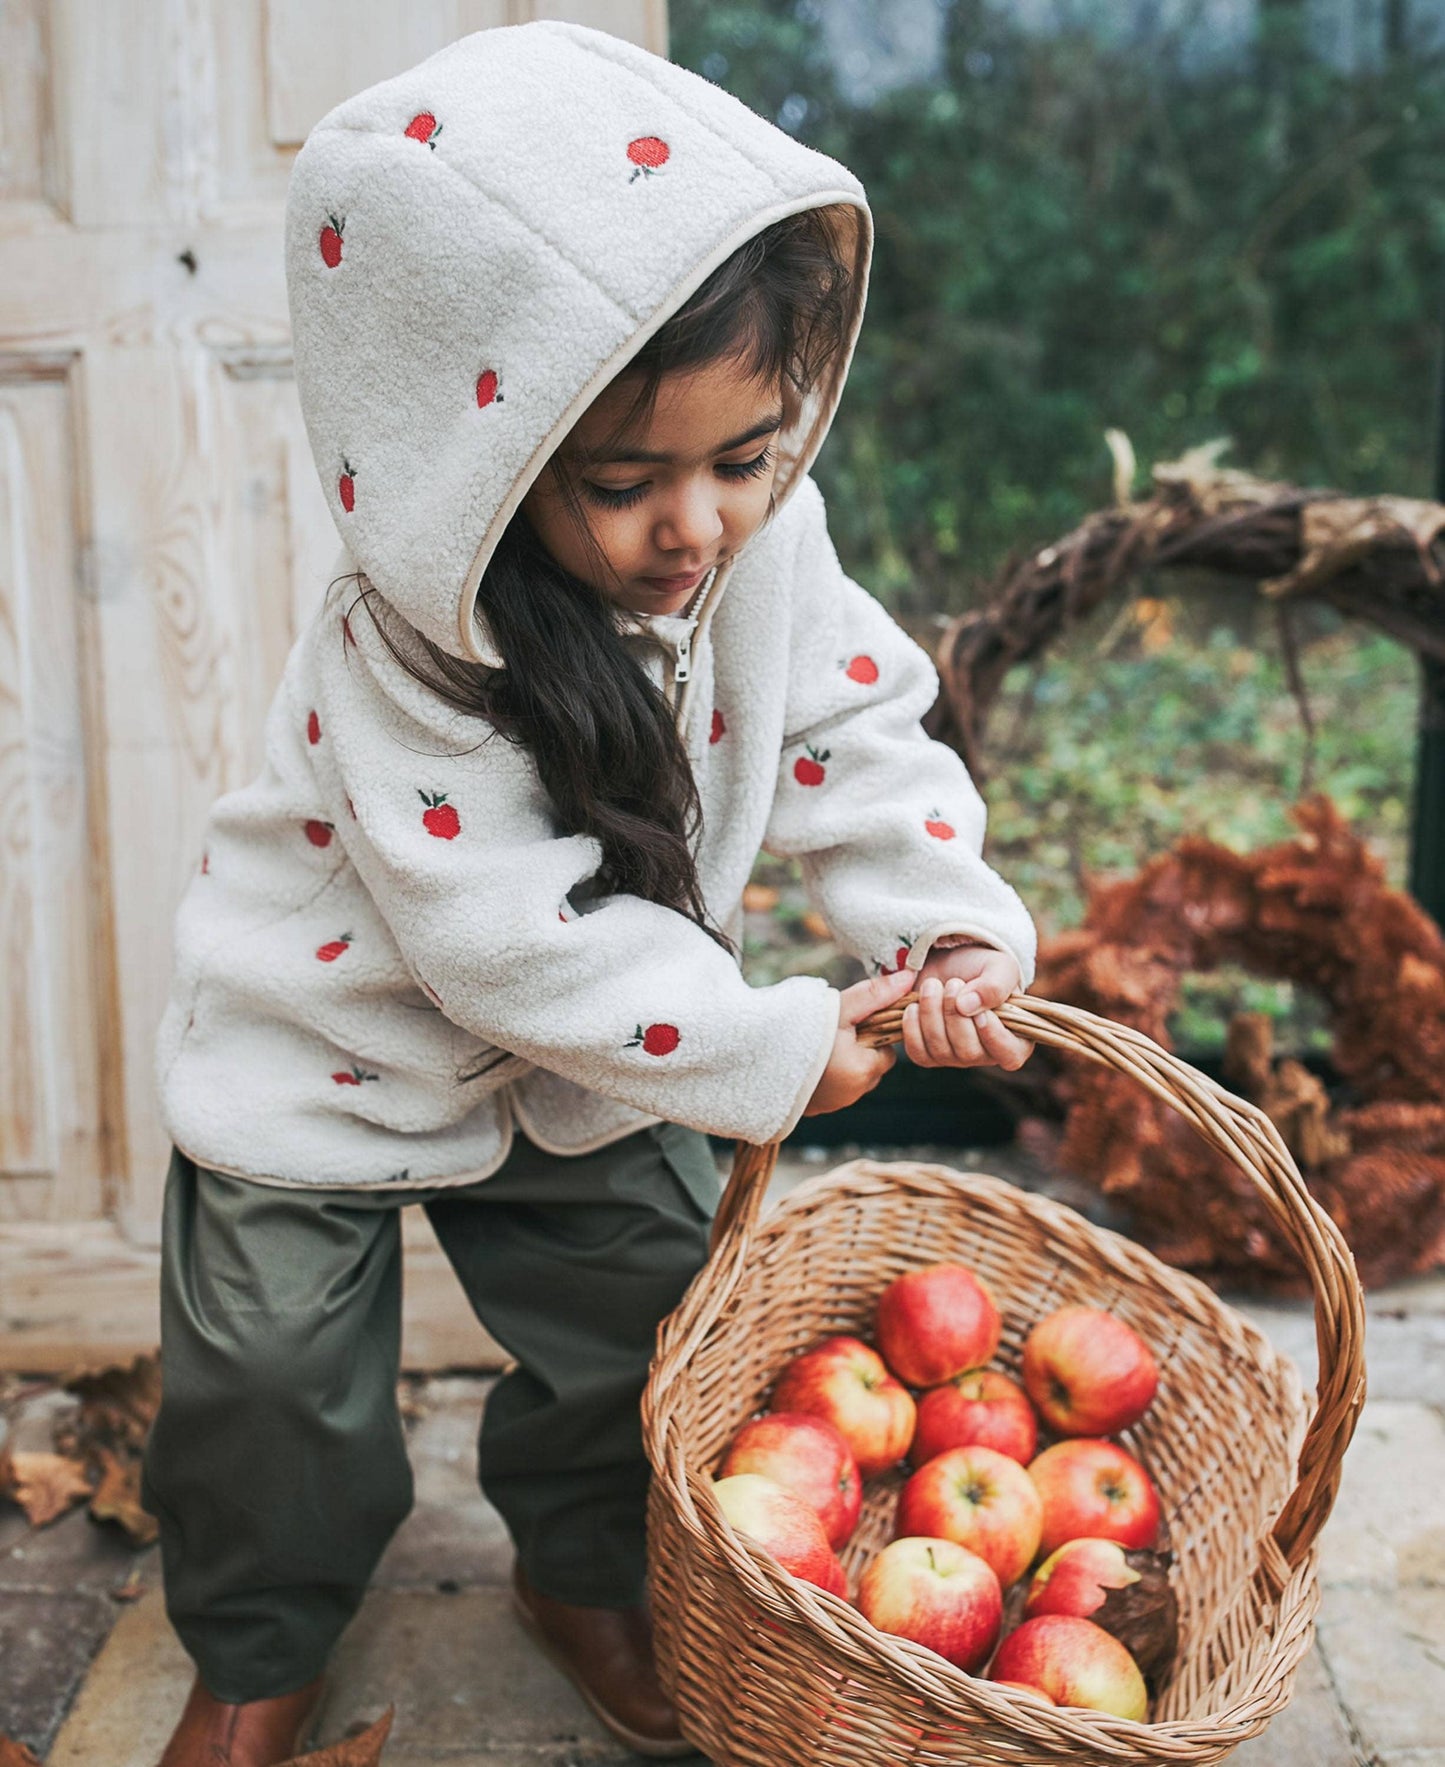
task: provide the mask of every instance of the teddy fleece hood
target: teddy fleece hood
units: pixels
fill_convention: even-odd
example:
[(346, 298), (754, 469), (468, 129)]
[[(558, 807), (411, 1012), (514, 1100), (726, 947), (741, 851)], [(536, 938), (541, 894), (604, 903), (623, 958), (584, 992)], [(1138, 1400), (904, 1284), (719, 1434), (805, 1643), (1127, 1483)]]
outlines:
[(299, 400), (327, 500), (349, 558), (402, 616), (450, 654), (495, 665), (501, 658), (475, 611), (478, 584), (500, 535), (551, 454), (592, 401), (715, 268), (748, 238), (795, 211), (824, 209), (852, 276), (852, 306), (843, 349), (779, 438), (775, 498), (780, 509), (805, 477), (829, 430), (861, 323), (873, 233), (862, 185), (844, 166), (801, 144), (705, 79), (615, 37), (576, 25), (549, 21), (477, 32), (334, 108), (312, 129), (292, 169), (286, 217), (286, 262)]

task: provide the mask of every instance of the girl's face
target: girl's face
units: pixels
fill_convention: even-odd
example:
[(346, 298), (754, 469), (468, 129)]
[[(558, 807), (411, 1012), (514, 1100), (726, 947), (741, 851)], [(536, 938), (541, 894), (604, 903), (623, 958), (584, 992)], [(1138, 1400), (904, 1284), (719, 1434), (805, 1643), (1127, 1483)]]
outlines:
[(710, 568), (736, 553), (766, 518), (776, 468), (774, 443), (785, 413), (778, 385), (740, 377), (735, 361), (722, 361), (662, 377), (650, 419), (615, 434), (637, 392), (637, 380), (624, 374), (605, 388), (559, 448), (561, 467), (573, 483), (604, 570), (573, 515), (551, 462), (521, 506), (538, 537), (557, 563), (634, 613), (671, 614), (684, 612)]

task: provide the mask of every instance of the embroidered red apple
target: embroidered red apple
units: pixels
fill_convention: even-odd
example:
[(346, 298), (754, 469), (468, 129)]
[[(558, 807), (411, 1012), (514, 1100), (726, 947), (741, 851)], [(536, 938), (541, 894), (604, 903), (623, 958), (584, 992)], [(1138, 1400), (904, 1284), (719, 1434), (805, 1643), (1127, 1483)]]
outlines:
[(306, 836), (310, 843), (319, 848), (326, 848), (330, 844), (335, 827), (327, 822), (309, 818), (304, 826)]
[(356, 642), (349, 624), (349, 616), (343, 613), (342, 622), (344, 644), (349, 645), (354, 647)]
[(633, 182), (640, 176), (653, 176), (670, 159), (670, 150), (667, 144), (657, 137), (645, 136), (634, 139), (627, 147), (627, 158), (635, 167), (628, 182)]
[(317, 948), (315, 955), (318, 960), (329, 963), (334, 961), (345, 953), (354, 936), (347, 932), (336, 939), (326, 943)]
[(428, 832), (438, 838), (449, 840), (456, 838), (460, 831), (460, 824), (457, 810), (447, 802), (446, 794), (419, 791), (419, 795), (429, 807), (424, 813), (422, 820)]
[(208, 850), (203, 852), (200, 868), (200, 873), (206, 876), (209, 872), (209, 856)]
[(794, 767), (794, 776), (798, 783), (812, 787), (823, 783), (825, 776), (824, 763), (830, 760), (830, 750), (817, 751), (810, 745), (806, 745), (807, 755), (798, 759)]
[(318, 714), (313, 708), (309, 713), (307, 723), (307, 732), (308, 742), (313, 746), (319, 743), (321, 733)]
[(328, 268), (335, 268), (341, 262), (344, 224), (333, 215), (328, 215), (328, 224), (319, 231), (319, 249), (324, 262)]
[(716, 744), (726, 733), (726, 726), (723, 715), (720, 711), (715, 709), (712, 714), (709, 744)]
[(423, 111), (412, 118), (404, 131), (404, 135), (427, 145), (434, 150), (437, 138), (442, 131), (442, 126), (437, 120), (433, 113)]
[(679, 1045), (681, 1035), (675, 1026), (663, 1023), (654, 1023), (644, 1029), (639, 1023), (633, 1036), (623, 1047), (634, 1047), (640, 1045), (647, 1054), (660, 1057), (672, 1053)]
[(350, 1070), (332, 1073), (331, 1077), (336, 1084), (358, 1086), (367, 1081), (376, 1081), (380, 1077), (376, 1074), (364, 1071), (357, 1065), (353, 1064)]
[(853, 657), (846, 663), (845, 672), (850, 679), (861, 684), (873, 684), (879, 679), (879, 671), (875, 661), (867, 654), (860, 654)]
[(928, 834), (937, 839), (946, 841), (955, 838), (956, 830), (946, 821), (941, 819), (941, 813), (935, 809), (929, 813), (924, 825)]
[(499, 389), (499, 379), (495, 370), (488, 368), (480, 374), (476, 383), (476, 400), (479, 408), (484, 408), (494, 402), (504, 402)]
[(354, 471), (343, 457), (343, 473), (338, 482), (338, 493), (343, 508), (348, 514), (353, 512), (355, 499), (354, 486)]
[(897, 973), (907, 967), (907, 961), (912, 945), (916, 940), (916, 935), (895, 935), (899, 942), (895, 953), (894, 962), (891, 967), (885, 964), (878, 966), (882, 975)]

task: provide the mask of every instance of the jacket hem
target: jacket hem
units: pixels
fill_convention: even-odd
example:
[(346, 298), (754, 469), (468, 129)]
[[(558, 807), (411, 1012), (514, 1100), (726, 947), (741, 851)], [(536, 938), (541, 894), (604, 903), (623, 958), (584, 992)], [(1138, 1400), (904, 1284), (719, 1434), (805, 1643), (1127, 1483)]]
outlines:
[(196, 1155), (172, 1138), (178, 1150), (195, 1165), (228, 1177), (268, 1187), (331, 1193), (422, 1192), (437, 1189), (457, 1188), (481, 1182), (493, 1175), (509, 1159), (515, 1143), (515, 1125), (509, 1108), (505, 1115), (503, 1144), (498, 1159), (484, 1169), (472, 1168), (462, 1173), (426, 1178), (345, 1184), (288, 1178), (239, 1170)]
[(579, 1144), (564, 1146), (551, 1141), (535, 1128), (532, 1120), (519, 1099), (509, 1089), (508, 1102), (517, 1124), (529, 1140), (542, 1151), (559, 1156), (580, 1156), (596, 1151), (643, 1129), (665, 1121), (663, 1117), (640, 1113), (644, 1120), (606, 1133)]

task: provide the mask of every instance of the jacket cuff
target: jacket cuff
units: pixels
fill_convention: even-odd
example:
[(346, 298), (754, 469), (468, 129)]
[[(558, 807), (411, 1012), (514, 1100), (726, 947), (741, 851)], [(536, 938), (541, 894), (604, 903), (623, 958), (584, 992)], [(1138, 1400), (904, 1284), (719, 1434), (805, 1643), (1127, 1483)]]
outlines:
[(992, 930), (979, 926), (962, 926), (956, 921), (941, 922), (926, 930), (910, 947), (906, 966), (916, 972), (921, 968), (934, 945), (941, 949), (970, 945), (980, 945), (1003, 951), (1013, 957), (1020, 971), (1020, 990), (1026, 990), (1033, 980), (1032, 968), (1018, 950)]
[(835, 1047), (838, 1024), (839, 992), (831, 987), (828, 991), (833, 1007), (833, 1017), (811, 1067), (796, 1095), (791, 1111), (782, 1126), (769, 1139), (781, 1142), (796, 1128), (827, 1066)]

